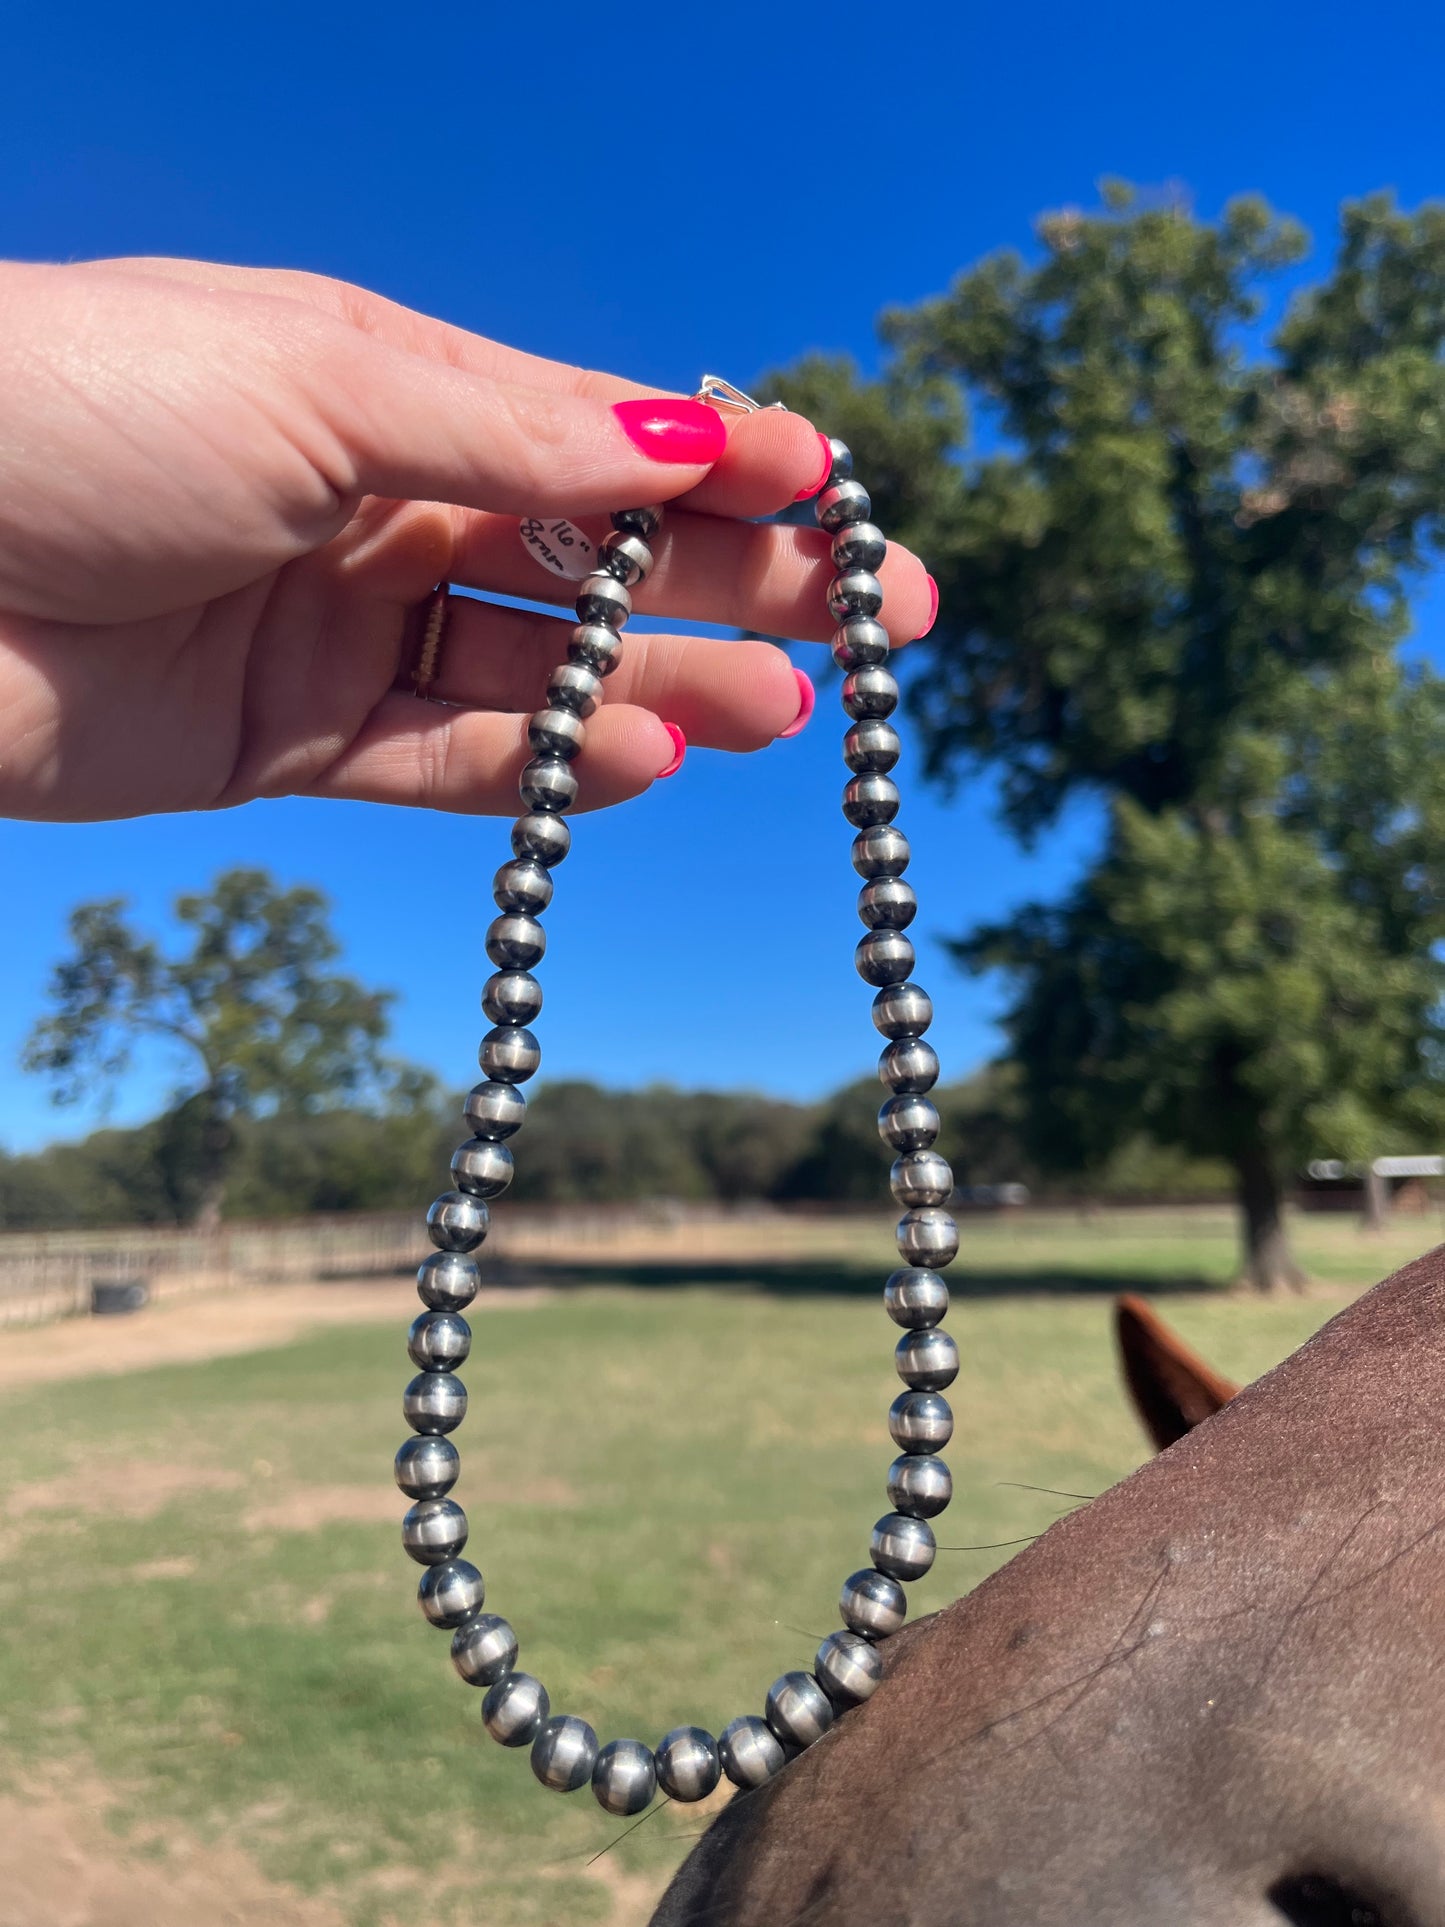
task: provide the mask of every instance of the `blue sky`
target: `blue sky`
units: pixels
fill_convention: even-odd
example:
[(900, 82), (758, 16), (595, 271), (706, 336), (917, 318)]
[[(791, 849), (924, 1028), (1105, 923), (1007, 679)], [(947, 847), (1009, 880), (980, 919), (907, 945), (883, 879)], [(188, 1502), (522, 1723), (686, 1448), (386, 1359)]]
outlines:
[[(13, 9), (0, 32), (0, 254), (49, 259), (145, 251), (304, 267), (344, 276), (528, 349), (688, 390), (705, 367), (740, 382), (813, 346), (872, 360), (876, 311), (938, 291), (959, 267), (1001, 244), (1024, 245), (1041, 208), (1091, 200), (1101, 175), (1185, 184), (1202, 213), (1249, 189), (1303, 218), (1326, 248), (1339, 199), (1388, 185), (1409, 205), (1445, 190), (1438, 80), (1445, 65), (1445, 14), (1421, 3), (1214, 6), (917, 4), (894, 11), (734, 5), (726, 9), (334, 5)], [(850, 955), (857, 932), (839, 793), (837, 708), (827, 693), (804, 736), (742, 761), (693, 751), (682, 774), (638, 802), (581, 826), (549, 919), (545, 1070), (627, 1084), (657, 1078), (813, 1096), (872, 1066), (876, 1042)], [(488, 879), (507, 848), (504, 823), (289, 800), (229, 813), (93, 827), (0, 824), (0, 883), (9, 912), (0, 949), (0, 1145), (17, 1148), (96, 1122), (99, 1108), (57, 1115), (15, 1062), (76, 899), (126, 892), (145, 921), (162, 924), (169, 899), (231, 863), (256, 862), (329, 891), (352, 970), (399, 992), (395, 1047), (460, 1083), (474, 1064)], [(903, 765), (922, 913), (919, 973), (940, 1006), (935, 1036), (949, 1072), (964, 1072), (992, 1049), (997, 989), (952, 975), (934, 939), (1068, 878), (1090, 843), (1085, 809), (1026, 857), (994, 825), (986, 781), (947, 801), (923, 795)], [(113, 1116), (134, 1119), (157, 1108), (177, 1068), (154, 1059), (121, 1091)], [(1421, 644), (1434, 656), (1445, 604), (1433, 591), (1421, 609)]]

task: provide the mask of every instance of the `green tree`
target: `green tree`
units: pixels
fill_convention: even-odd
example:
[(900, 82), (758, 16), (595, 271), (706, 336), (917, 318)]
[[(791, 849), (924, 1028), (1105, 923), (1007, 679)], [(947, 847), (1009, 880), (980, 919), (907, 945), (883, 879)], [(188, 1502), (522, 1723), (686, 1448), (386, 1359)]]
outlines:
[(266, 1113), (309, 1113), (377, 1091), (386, 1075), (378, 1049), (386, 1033), (390, 993), (367, 991), (352, 978), (326, 970), (338, 953), (322, 894), (306, 886), (283, 890), (262, 870), (236, 869), (220, 874), (209, 893), (181, 895), (174, 910), (188, 940), (181, 954), (168, 958), (155, 941), (134, 931), (121, 898), (79, 905), (68, 921), (73, 950), (55, 969), (50, 988), (52, 1010), (34, 1026), (23, 1052), (25, 1067), (51, 1078), (56, 1102), (69, 1103), (108, 1087), (128, 1068), (135, 1043), (150, 1038), (177, 1049), (192, 1065), (179, 1102), (152, 1130), (154, 1167), (175, 1215), (212, 1228), (219, 1218), (238, 1139), (237, 1120)]
[[(864, 383), (848, 365), (813, 358), (778, 385), (854, 441), (888, 527), (929, 555), (943, 610), (909, 694), (932, 778), (945, 784), (980, 762), (998, 770), (1005, 818), (1027, 840), (1081, 794), (1105, 803), (1101, 856), (1064, 904), (1034, 907), (959, 942), (964, 961), (1012, 977), (1011, 1050), (1022, 1076), (1028, 1139), (1043, 1162), (1096, 1165), (1139, 1129), (1194, 1155), (1227, 1159), (1237, 1176), (1247, 1271), (1264, 1287), (1297, 1277), (1281, 1220), (1282, 1187), (1302, 1156), (1363, 1154), (1440, 1129), (1441, 872), (1440, 683), (1397, 662), (1412, 586), (1439, 549), (1445, 491), (1445, 208), (1403, 214), (1379, 197), (1343, 209), (1340, 249), (1328, 278), (1289, 301), (1271, 337), (1263, 328), (1267, 279), (1305, 255), (1304, 233), (1253, 198), (1233, 203), (1213, 225), (1110, 186), (1103, 211), (1047, 216), (1034, 262), (1003, 254), (961, 275), (947, 294), (883, 319), (891, 359), (881, 381)], [(966, 397), (980, 410), (993, 446), (961, 460)]]

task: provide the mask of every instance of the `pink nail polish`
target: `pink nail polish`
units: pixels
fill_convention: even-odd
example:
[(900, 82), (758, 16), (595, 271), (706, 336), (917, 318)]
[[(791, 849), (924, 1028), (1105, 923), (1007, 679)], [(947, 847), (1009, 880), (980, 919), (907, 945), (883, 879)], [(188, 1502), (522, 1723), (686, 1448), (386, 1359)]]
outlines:
[(827, 438), (820, 433), (818, 437), (822, 450), (822, 468), (817, 480), (811, 485), (799, 491), (794, 500), (799, 502), (811, 499), (821, 492), (831, 473), (833, 457), (831, 448)]
[(663, 726), (668, 732), (674, 745), (674, 756), (658, 773), (658, 779), (672, 776), (682, 767), (688, 746), (683, 729), (672, 723), (664, 721)]
[(814, 711), (816, 700), (815, 686), (805, 673), (795, 667), (793, 671), (798, 685), (800, 704), (796, 717), (788, 727), (779, 732), (777, 740), (786, 740), (798, 736), (806, 725)]
[(933, 577), (928, 574), (927, 579), (930, 591), (930, 610), (926, 623), (913, 639), (921, 639), (929, 633), (934, 625), (938, 616), (940, 600), (938, 587)]
[(632, 444), (649, 459), (666, 463), (709, 466), (718, 460), (726, 448), (727, 432), (718, 411), (710, 405), (689, 399), (661, 398), (638, 398), (613, 405), (612, 411)]

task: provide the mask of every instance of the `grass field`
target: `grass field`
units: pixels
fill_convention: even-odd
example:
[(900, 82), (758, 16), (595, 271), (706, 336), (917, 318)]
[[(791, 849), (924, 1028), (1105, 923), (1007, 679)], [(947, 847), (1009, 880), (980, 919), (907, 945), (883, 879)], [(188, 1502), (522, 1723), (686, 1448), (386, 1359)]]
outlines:
[[(525, 1760), (484, 1740), (477, 1704), (411, 1601), (417, 1571), (399, 1552), (389, 1460), (401, 1437), (403, 1291), (381, 1286), (376, 1321), (322, 1330), (273, 1350), (7, 1391), (0, 1402), (0, 1614), (0, 1792), (23, 1821), (27, 1802), (83, 1786), (97, 1851), (155, 1868), (238, 1854), (275, 1888), (250, 1904), (235, 1880), (213, 1920), (376, 1927), (405, 1920), (511, 1927), (640, 1922), (699, 1820), (666, 1807), (592, 1868), (586, 1863), (622, 1831), (585, 1794), (563, 1801), (536, 1788)], [(777, 1672), (807, 1662), (884, 1501), (892, 1330), (875, 1301), (889, 1243), (849, 1228), (789, 1227), (771, 1260), (555, 1269), (543, 1300), (476, 1315), (460, 1487), (492, 1606), (511, 1617), (557, 1708), (648, 1740), (682, 1719), (712, 1727), (752, 1708)], [(952, 1450), (957, 1496), (940, 1536), (948, 1547), (990, 1545), (1040, 1531), (1065, 1503), (1023, 1486), (1093, 1494), (1132, 1469), (1144, 1446), (1117, 1390), (1107, 1331), (1108, 1294), (1121, 1286), (1170, 1291), (1164, 1313), (1224, 1371), (1248, 1379), (1289, 1351), (1358, 1287), (1437, 1239), (1434, 1221), (1415, 1220), (1368, 1239), (1348, 1221), (1303, 1220), (1299, 1244), (1321, 1288), (1300, 1301), (1258, 1303), (1217, 1291), (1234, 1263), (1228, 1216), (1209, 1212), (1020, 1220), (967, 1227), (952, 1325), (964, 1353)], [(946, 1603), (1008, 1554), (950, 1550), (912, 1594), (918, 1613)], [(162, 1918), (100, 1906), (77, 1923)]]

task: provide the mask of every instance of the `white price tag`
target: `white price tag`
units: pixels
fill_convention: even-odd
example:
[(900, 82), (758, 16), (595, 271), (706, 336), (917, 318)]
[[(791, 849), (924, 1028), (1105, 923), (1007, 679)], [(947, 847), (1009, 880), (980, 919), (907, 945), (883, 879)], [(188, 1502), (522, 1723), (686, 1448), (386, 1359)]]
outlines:
[(565, 519), (526, 517), (520, 521), (519, 533), (523, 546), (548, 572), (578, 582), (595, 571), (595, 548), (585, 534)]

